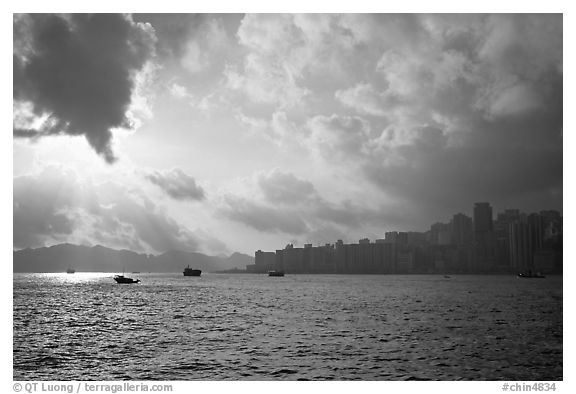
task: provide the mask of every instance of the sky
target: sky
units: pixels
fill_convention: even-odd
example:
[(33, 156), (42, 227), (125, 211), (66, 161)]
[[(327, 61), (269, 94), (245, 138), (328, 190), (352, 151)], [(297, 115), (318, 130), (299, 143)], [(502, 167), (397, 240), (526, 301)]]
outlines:
[(383, 238), (386, 231), (426, 231), (434, 222), (448, 222), (455, 212), (471, 215), (474, 202), (489, 201), (496, 212), (513, 207), (529, 212), (563, 208), (563, 22), (560, 14), (171, 14), (95, 15), (15, 14), (13, 18), (13, 249), (32, 248), (67, 242), (154, 253), (175, 249), (216, 254), (282, 249), (288, 242), (298, 245)]

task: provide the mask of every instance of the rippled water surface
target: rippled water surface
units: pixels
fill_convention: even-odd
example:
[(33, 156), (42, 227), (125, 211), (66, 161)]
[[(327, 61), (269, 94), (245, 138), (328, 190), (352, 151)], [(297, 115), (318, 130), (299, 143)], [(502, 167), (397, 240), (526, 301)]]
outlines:
[(509, 276), (392, 276), (288, 275), (282, 278), (271, 278), (264, 275), (204, 274), (200, 277), (184, 277), (180, 274), (130, 274), (143, 280), (138, 285), (118, 285), (112, 279), (112, 274), (77, 273), (73, 274), (14, 274), (14, 380), (298, 380), (356, 379), (363, 380), (562, 380), (562, 278), (520, 279)]

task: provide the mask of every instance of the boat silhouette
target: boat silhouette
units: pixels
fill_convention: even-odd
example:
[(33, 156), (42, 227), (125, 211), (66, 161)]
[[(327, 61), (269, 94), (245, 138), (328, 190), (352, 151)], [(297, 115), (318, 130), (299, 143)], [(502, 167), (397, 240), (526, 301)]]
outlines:
[(123, 271), (122, 275), (115, 275), (113, 279), (119, 284), (128, 284), (139, 283), (140, 281), (139, 279), (135, 279), (127, 277), (124, 276), (124, 268)]
[(282, 271), (269, 271), (268, 274), (268, 276), (275, 277), (282, 277), (284, 276), (284, 272)]
[(135, 279), (126, 277), (123, 275), (115, 275), (114, 278), (115, 281), (120, 284), (126, 284), (139, 283), (140, 281), (139, 279)]
[(189, 267), (189, 265), (184, 269), (183, 274), (185, 276), (201, 276), (202, 271), (198, 269), (193, 269)]
[(532, 271), (528, 271), (526, 272), (518, 273), (517, 276), (519, 278), (546, 278), (546, 276), (539, 273), (538, 272), (534, 273)]

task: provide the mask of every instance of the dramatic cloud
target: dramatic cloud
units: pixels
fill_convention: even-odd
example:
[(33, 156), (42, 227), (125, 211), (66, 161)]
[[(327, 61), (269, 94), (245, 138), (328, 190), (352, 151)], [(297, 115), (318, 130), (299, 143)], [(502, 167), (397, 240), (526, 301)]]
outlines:
[[(479, 200), (488, 200), (507, 206), (520, 204), (524, 209), (538, 209), (538, 204), (560, 208), (562, 191), (562, 16), (479, 15), (468, 19), (421, 15), (407, 20), (397, 16), (387, 16), (377, 25), (367, 23), (365, 28), (395, 32), (396, 41), (386, 43), (372, 73), (348, 88), (335, 90), (334, 98), (356, 114), (315, 115), (307, 121), (309, 148), (332, 165), (359, 170), (363, 177), (379, 186), (386, 195), (409, 204), (429, 217), (438, 209), (446, 214), (457, 206)], [(414, 34), (405, 36), (400, 33), (408, 21)]]
[[(544, 206), (561, 206), (562, 191), (562, 146), (551, 146), (545, 139), (535, 135), (530, 135), (531, 130), (527, 129), (512, 133), (499, 129), (500, 135), (480, 138), (475, 145), (450, 147), (439, 129), (433, 130), (422, 131), (422, 136), (411, 144), (395, 150), (394, 154), (399, 157), (396, 164), (378, 160), (378, 150), (364, 160), (364, 173), (387, 193), (414, 206), (426, 211), (427, 218), (434, 214), (432, 208), (448, 213), (456, 206), (468, 205), (472, 202), (480, 200), (495, 201), (504, 206), (520, 206), (524, 209), (539, 209)], [(527, 203), (530, 196), (533, 200), (535, 195), (539, 195), (531, 205)], [(546, 125), (540, 124), (537, 129), (546, 131)], [(538, 138), (543, 145), (538, 146)], [(386, 155), (384, 148), (381, 154)]]
[(205, 22), (196, 32), (193, 37), (189, 37), (185, 45), (185, 52), (181, 59), (181, 63), (184, 68), (191, 73), (196, 73), (204, 70), (209, 67), (222, 62), (222, 58), (226, 57), (226, 51), (230, 49), (229, 37), (221, 21), (217, 19), (213, 19)]
[(74, 220), (66, 214), (66, 210), (72, 206), (77, 198), (77, 194), (79, 190), (76, 186), (76, 179), (72, 173), (62, 173), (54, 169), (48, 169), (42, 175), (42, 181), (34, 177), (14, 177), (13, 192), (13, 247), (18, 248), (35, 247), (44, 245), (45, 240), (63, 241), (75, 231), (75, 225)]
[(155, 171), (144, 176), (149, 180), (149, 181), (158, 186), (171, 197), (177, 200), (203, 200), (205, 196), (204, 190), (198, 185), (196, 183), (195, 179), (179, 169), (175, 169), (163, 172)]
[[(207, 196), (194, 178), (180, 171), (140, 170), (153, 192), (143, 199), (130, 192), (126, 202), (135, 201), (136, 209), (146, 200), (158, 198), (170, 212), (191, 221), (196, 208), (209, 232), (223, 236), (243, 251), (279, 246), (289, 240), (319, 242), (341, 237), (353, 242), (366, 236), (379, 239), (388, 230), (425, 230), (431, 223), (448, 220), (455, 212), (471, 213), (474, 202), (489, 201), (497, 211), (508, 207), (529, 211), (563, 208), (563, 23), (561, 14), (350, 14), (156, 15), (133, 16), (16, 16), (14, 26), (14, 135), (32, 138), (54, 133), (86, 135), (100, 153), (112, 161), (111, 132), (128, 123), (137, 96), (138, 79), (152, 63), (156, 68), (151, 116), (138, 132), (118, 140), (116, 149), (134, 164), (151, 169), (174, 168), (204, 168), (201, 185), (220, 192)], [(77, 223), (97, 223), (98, 215), (78, 210), (73, 201), (45, 207), (44, 222), (34, 222), (29, 241), (38, 242), (48, 236), (64, 240), (79, 234)], [(137, 237), (132, 231), (134, 219), (122, 218), (118, 232), (100, 232), (147, 249), (154, 240), (140, 229)], [(70, 161), (61, 145), (57, 154), (52, 145), (60, 140), (47, 138), (39, 144), (31, 144), (39, 162)], [(198, 246), (207, 244), (199, 232), (186, 232)], [(25, 172), (35, 168), (20, 158), (17, 166)], [(156, 224), (170, 234), (178, 234), (178, 227)], [(203, 201), (202, 205), (180, 204), (181, 200)], [(165, 218), (157, 201), (152, 211)], [(99, 199), (100, 210), (121, 204), (106, 205)], [(148, 61), (154, 49), (160, 56)]]
[(258, 14), (245, 16), (238, 30), (239, 44), (247, 50), (241, 66), (229, 69), (227, 76), (229, 87), (243, 91), (252, 102), (272, 104), (284, 109), (290, 109), (304, 103), (320, 105), (334, 89), (347, 88), (354, 82), (358, 83), (358, 77), (373, 74), (375, 66), (382, 52), (398, 41), (411, 43), (419, 37), (421, 28), (417, 17), (412, 15), (387, 15), (383, 16), (350, 14), (346, 15), (328, 14)]
[(372, 233), (376, 237), (381, 236), (375, 228), (392, 228), (402, 222), (415, 219), (405, 209), (397, 207), (391, 209), (381, 205), (375, 206), (360, 205), (349, 200), (334, 202), (329, 201), (320, 196), (311, 182), (297, 177), (293, 174), (275, 169), (266, 173), (261, 173), (252, 180), (247, 180), (244, 185), (251, 197), (229, 194), (225, 196), (221, 212), (228, 218), (264, 233), (272, 232), (286, 234), (301, 242), (326, 243), (341, 238), (356, 240)]
[(293, 49), (297, 47), (301, 37), (298, 30), (292, 23), (292, 15), (248, 15), (244, 18), (238, 32), (239, 42), (249, 49), (241, 68), (231, 66), (226, 71), (227, 82), (230, 89), (243, 91), (253, 102), (278, 105), (282, 107), (292, 107), (308, 94), (308, 90), (297, 85), (296, 80), (300, 71), (289, 61), (294, 55)]
[(306, 202), (316, 194), (315, 188), (311, 182), (299, 179), (291, 173), (285, 173), (276, 169), (271, 172), (259, 176), (258, 180), (258, 184), (264, 194), (266, 199), (272, 203), (291, 203)]
[(280, 110), (273, 113), (269, 119), (248, 116), (239, 111), (236, 115), (237, 120), (252, 134), (259, 137), (263, 137), (277, 146), (285, 148), (289, 145), (293, 145), (301, 147), (301, 138), (305, 137), (305, 132), (289, 119), (286, 112)]
[(47, 168), (40, 174), (14, 177), (14, 215), (13, 219), (14, 237), (14, 248), (37, 247), (63, 242), (71, 242), (83, 244), (101, 244), (109, 247), (130, 249), (135, 251), (160, 253), (170, 250), (221, 252), (226, 249), (224, 244), (200, 230), (192, 231), (169, 216), (163, 208), (153, 202), (137, 189), (131, 189), (112, 183), (108, 183), (96, 185), (80, 181), (74, 174), (55, 168)]
[(370, 123), (360, 117), (340, 116), (334, 114), (328, 117), (321, 115), (310, 119), (307, 125), (311, 132), (309, 139), (311, 148), (318, 151), (322, 155), (330, 160), (338, 161), (345, 160), (354, 160), (366, 150), (366, 142), (370, 137)]
[[(499, 206), (515, 206), (528, 210), (562, 206), (562, 15), (282, 15), (250, 16), (244, 19), (238, 32), (239, 43), (247, 48), (243, 69), (228, 82), (243, 81), (242, 89), (253, 103), (273, 104), (272, 114), (281, 112), (285, 119), (291, 119), (291, 131), (282, 135), (272, 128), (273, 119), (245, 116), (252, 124), (252, 130), (279, 139), (295, 135), (315, 158), (314, 168), (328, 174), (332, 171), (345, 173), (351, 179), (377, 186), (380, 192), (368, 199), (374, 209), (378, 198), (385, 202), (380, 208), (387, 213), (403, 205), (404, 223), (427, 222), (449, 216), (459, 209), (468, 211), (475, 201), (490, 201)], [(361, 209), (341, 209), (340, 203), (329, 208), (318, 199), (313, 210), (304, 216), (310, 229), (317, 227), (308, 218), (322, 219), (322, 213), (330, 213), (328, 220), (344, 217), (352, 228), (357, 222), (354, 217), (366, 218)], [(355, 212), (347, 217), (340, 212)], [(255, 78), (254, 69), (263, 78)], [(244, 104), (248, 114), (252, 107)]]
[(396, 100), (395, 96), (389, 93), (376, 91), (373, 86), (365, 83), (361, 83), (352, 88), (344, 90), (338, 90), (335, 94), (336, 98), (344, 104), (364, 114), (379, 116), (384, 116), (389, 108), (395, 104)]
[(173, 83), (170, 87), (170, 92), (175, 98), (182, 99), (189, 99), (193, 97), (189, 91), (183, 86), (179, 84), (175, 83)]
[(154, 28), (157, 39), (157, 53), (164, 58), (169, 57), (181, 58), (186, 52), (186, 45), (190, 37), (195, 35), (208, 20), (207, 16), (203, 14), (170, 14), (166, 13), (152, 14), (139, 13), (131, 16), (137, 22), (151, 24)]
[(14, 89), (15, 111), (29, 109), (22, 114), (15, 113), (14, 136), (36, 138), (53, 134), (83, 135), (94, 149), (108, 162), (113, 162), (115, 158), (111, 145), (113, 128), (130, 128), (131, 122), (127, 114), (130, 106), (135, 85), (136, 74), (142, 69), (153, 54), (155, 35), (150, 25), (134, 23), (129, 16), (110, 14), (75, 14), (66, 16), (49, 14), (32, 14), (14, 16)]
[(272, 231), (295, 235), (307, 232), (307, 225), (301, 216), (297, 213), (284, 209), (280, 209), (253, 202), (247, 199), (240, 197), (229, 195), (225, 197), (225, 205), (223, 208), (224, 215), (230, 219), (244, 224), (257, 230), (264, 232)]

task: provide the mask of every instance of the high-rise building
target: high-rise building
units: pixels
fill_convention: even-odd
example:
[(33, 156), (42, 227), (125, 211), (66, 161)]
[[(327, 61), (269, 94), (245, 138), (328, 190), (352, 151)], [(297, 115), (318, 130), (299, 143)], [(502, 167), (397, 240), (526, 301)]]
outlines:
[(468, 272), (471, 268), (474, 252), (473, 248), (474, 232), (474, 228), (472, 218), (461, 213), (457, 213), (452, 217), (450, 229), (451, 229), (451, 239), (454, 246), (454, 262), (453, 267), (455, 272)]
[(435, 245), (447, 245), (451, 244), (451, 235), (450, 224), (442, 223), (436, 223), (431, 226), (430, 231), (430, 244)]
[(533, 251), (530, 234), (529, 227), (525, 220), (519, 220), (509, 224), (509, 229), (510, 257), (511, 267), (517, 272), (533, 271)]
[(544, 235), (545, 231), (544, 224), (544, 217), (536, 212), (527, 216), (522, 214), (515, 220), (510, 223), (509, 228), (510, 262), (514, 270), (518, 272), (535, 270), (534, 258), (535, 254), (543, 256), (540, 252), (544, 250)]
[(497, 214), (497, 218), (494, 224), (494, 230), (496, 241), (496, 264), (499, 271), (504, 272), (515, 271), (516, 269), (512, 265), (510, 234), (510, 224), (522, 221), (525, 215), (521, 213), (518, 209), (506, 209), (505, 211)]
[(426, 244), (426, 233), (422, 232), (407, 232), (407, 242), (408, 246), (415, 247), (421, 246), (420, 247), (427, 245)]
[(563, 220), (560, 212), (552, 210), (540, 211), (540, 214), (543, 218), (544, 224), (543, 248), (547, 251), (552, 260), (553, 271), (558, 273), (562, 272), (563, 266), (563, 259), (562, 255), (563, 247)]
[(452, 243), (457, 246), (471, 246), (473, 239), (473, 223), (471, 218), (461, 213), (453, 215), (451, 223), (451, 233)]
[(259, 250), (255, 252), (255, 265), (254, 270), (259, 273), (266, 272), (270, 271), (275, 269), (276, 265), (276, 253), (272, 252), (264, 252)]
[(385, 242), (390, 243), (394, 243), (394, 245), (397, 241), (398, 236), (398, 232), (394, 231), (390, 232), (386, 232), (385, 235)]
[(538, 251), (543, 249), (544, 245), (544, 229), (545, 231), (544, 222), (544, 217), (537, 213), (533, 213), (527, 216), (527, 221), (529, 229), (531, 244), (533, 251)]
[(398, 232), (397, 239), (397, 243), (402, 246), (404, 246), (408, 245), (408, 233), (406, 232)]
[(294, 248), (293, 244), (288, 244), (282, 252), (282, 260), (283, 270), (289, 273), (301, 273), (305, 272), (304, 265), (304, 248)]
[(373, 268), (374, 273), (385, 274), (395, 273), (396, 253), (396, 245), (391, 243), (384, 242), (384, 240), (376, 240), (375, 243), (370, 245), (373, 250), (375, 267)]
[(359, 240), (358, 248), (359, 258), (358, 265), (358, 269), (360, 273), (374, 273), (372, 272), (374, 265), (374, 260), (370, 241), (367, 237), (363, 239)]
[(345, 249), (346, 273), (360, 273), (360, 261), (359, 244), (346, 244)]
[(544, 222), (544, 240), (545, 242), (554, 244), (560, 241), (562, 237), (562, 229), (563, 225), (562, 218), (559, 212), (552, 210), (542, 211), (540, 213), (543, 218)]
[(472, 270), (478, 272), (488, 272), (494, 270), (496, 263), (496, 240), (493, 228), (493, 223), (492, 208), (489, 203), (483, 202), (479, 203), (475, 203), (474, 210), (474, 262)]
[(335, 245), (335, 269), (337, 273), (345, 273), (346, 271), (346, 251), (345, 246), (342, 240), (337, 240), (336, 244)]
[(493, 217), (492, 208), (489, 203), (485, 202), (481, 202), (479, 203), (475, 203), (474, 210), (474, 229), (475, 233), (485, 233), (493, 231)]

